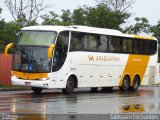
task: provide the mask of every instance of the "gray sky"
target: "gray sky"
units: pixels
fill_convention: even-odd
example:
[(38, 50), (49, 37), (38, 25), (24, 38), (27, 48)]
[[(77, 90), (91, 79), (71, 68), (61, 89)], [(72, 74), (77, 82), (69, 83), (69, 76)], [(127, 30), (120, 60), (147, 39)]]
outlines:
[[(135, 15), (129, 20), (128, 24), (132, 24), (133, 22), (133, 18), (138, 17), (146, 17), (152, 25), (155, 24), (157, 24), (158, 20), (160, 20), (160, 12), (159, 14), (160, 8), (160, 0), (136, 0), (136, 2), (134, 4), (132, 10), (131, 8), (131, 12)], [(79, 6), (81, 6), (87, 4), (89, 6), (93, 6), (97, 3), (94, 2), (94, 0), (52, 0), (54, 4), (52, 10), (53, 11), (54, 11), (59, 14), (61, 13), (61, 9), (66, 9), (64, 10), (68, 9), (72, 10), (78, 7)], [(0, 7), (4, 8), (3, 9), (1, 16), (1, 18), (5, 18), (8, 21), (12, 20), (12, 18), (9, 12), (5, 6), (2, 2), (4, 0), (0, 0)], [(50, 0), (45, 0), (48, 1), (52, 1)]]

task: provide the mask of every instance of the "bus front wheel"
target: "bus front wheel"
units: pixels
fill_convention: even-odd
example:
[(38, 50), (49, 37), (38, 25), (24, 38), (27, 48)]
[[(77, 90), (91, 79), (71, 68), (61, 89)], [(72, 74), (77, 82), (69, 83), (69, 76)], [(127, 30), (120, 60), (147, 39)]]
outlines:
[(125, 76), (123, 79), (123, 81), (122, 86), (119, 87), (121, 91), (124, 91), (125, 92), (129, 90), (130, 84), (130, 80), (128, 76)]
[(43, 89), (44, 88), (35, 87), (31, 87), (34, 93), (39, 94), (40, 94)]
[(62, 89), (63, 94), (69, 94), (73, 93), (75, 87), (75, 83), (73, 78), (71, 77), (69, 77), (66, 84), (66, 88)]

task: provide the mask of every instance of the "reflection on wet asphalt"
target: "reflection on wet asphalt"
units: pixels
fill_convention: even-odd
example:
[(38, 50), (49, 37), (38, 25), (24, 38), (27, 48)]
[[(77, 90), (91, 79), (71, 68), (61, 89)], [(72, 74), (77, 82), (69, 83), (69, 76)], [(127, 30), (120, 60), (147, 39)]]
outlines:
[(102, 92), (100, 91), (96, 93), (91, 93), (88, 88), (84, 90), (80, 89), (74, 92), (74, 94), (70, 95), (63, 95), (60, 91), (52, 92), (55, 90), (46, 90), (41, 93), (43, 94), (37, 95), (32, 93), (32, 91), (18, 91), (8, 92), (10, 91), (4, 92), (0, 91), (0, 113), (27, 114), (81, 114), (106, 114), (127, 113), (160, 113), (160, 87), (141, 87), (138, 92), (131, 92), (125, 93), (121, 92), (117, 89), (112, 90), (114, 91), (108, 92)]

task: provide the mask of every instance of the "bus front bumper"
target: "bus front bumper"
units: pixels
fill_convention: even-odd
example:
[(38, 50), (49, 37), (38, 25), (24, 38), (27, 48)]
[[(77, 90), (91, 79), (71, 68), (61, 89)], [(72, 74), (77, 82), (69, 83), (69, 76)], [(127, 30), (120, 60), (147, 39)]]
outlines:
[(48, 89), (51, 88), (56, 88), (56, 84), (55, 86), (52, 82), (52, 87), (49, 85), (51, 85), (50, 81), (51, 82), (50, 80), (30, 80), (20, 79), (15, 76), (14, 75), (11, 79), (12, 85), (21, 86), (33, 87), (48, 88)]

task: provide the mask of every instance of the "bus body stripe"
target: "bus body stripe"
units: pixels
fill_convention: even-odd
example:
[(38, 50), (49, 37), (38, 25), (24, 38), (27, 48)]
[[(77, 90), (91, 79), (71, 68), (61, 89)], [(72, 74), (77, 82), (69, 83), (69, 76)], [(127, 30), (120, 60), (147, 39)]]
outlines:
[(143, 39), (146, 40), (155, 40), (155, 38), (151, 36), (144, 36), (134, 35), (134, 38), (142, 39), (143, 41)]
[(119, 86), (122, 86), (122, 82), (125, 75), (129, 75), (130, 77), (130, 84), (131, 86), (133, 82), (133, 78), (137, 73), (140, 77), (140, 83), (142, 83), (143, 78), (148, 64), (150, 57), (149, 55), (129, 55), (128, 60), (122, 75), (119, 83)]
[(41, 78), (47, 78), (48, 77), (48, 73), (27, 73), (15, 71), (12, 71), (12, 75), (14, 75), (22, 79), (31, 80), (37, 80)]

